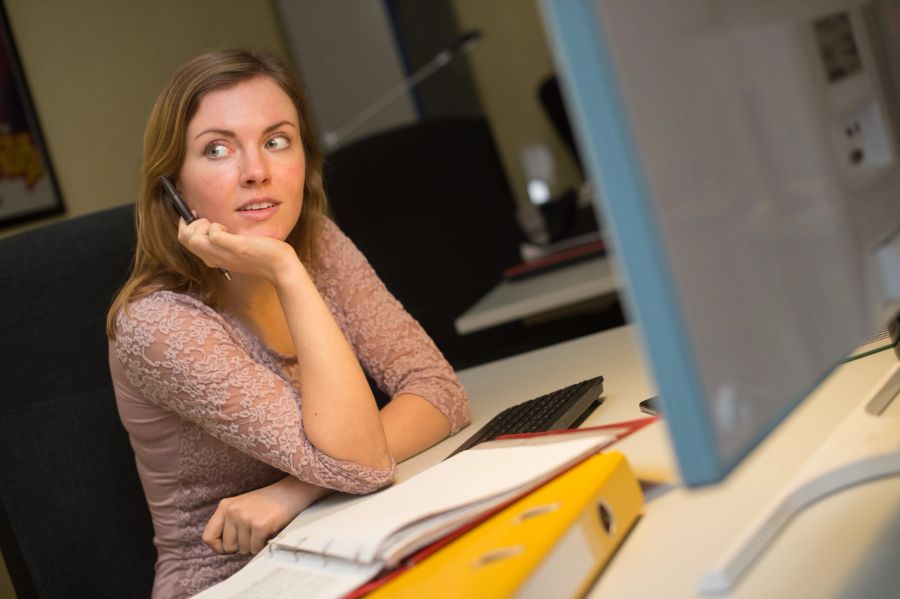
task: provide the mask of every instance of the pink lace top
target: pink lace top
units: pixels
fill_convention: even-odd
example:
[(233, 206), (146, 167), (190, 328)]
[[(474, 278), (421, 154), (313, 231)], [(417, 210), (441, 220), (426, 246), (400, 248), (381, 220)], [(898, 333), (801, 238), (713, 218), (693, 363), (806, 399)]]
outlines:
[[(134, 302), (117, 317), (117, 339), (110, 343), (110, 366), (120, 416), (128, 432), (154, 524), (158, 557), (153, 597), (179, 597), (192, 595), (232, 574), (249, 560), (249, 556), (214, 554), (201, 540), (202, 533), (219, 500), (274, 483), (287, 473), (316, 484), (351, 493), (365, 493), (391, 483), (395, 469), (377, 470), (327, 456), (310, 443), (303, 432), (298, 385), (302, 367), (295, 358), (269, 350), (236, 319), (214, 310), (192, 296), (159, 290)], [(311, 276), (364, 368), (391, 397), (404, 393), (419, 395), (431, 403), (447, 418), (454, 433), (467, 424), (470, 418), (466, 394), (436, 346), (387, 290), (354, 244), (328, 220), (320, 236), (320, 262)]]

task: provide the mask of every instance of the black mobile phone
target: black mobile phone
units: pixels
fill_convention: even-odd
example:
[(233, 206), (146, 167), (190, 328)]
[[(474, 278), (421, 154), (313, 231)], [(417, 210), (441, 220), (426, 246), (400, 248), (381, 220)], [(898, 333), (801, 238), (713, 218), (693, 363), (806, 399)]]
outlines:
[(661, 409), (660, 402), (658, 396), (655, 396), (648, 399), (644, 400), (639, 403), (639, 407), (641, 411), (651, 415), (661, 415)]
[[(182, 197), (167, 177), (161, 175), (160, 180), (170, 199), (171, 204), (174, 209), (186, 223), (191, 223), (197, 219), (191, 211)], [(217, 268), (224, 275), (227, 280), (231, 280), (230, 274), (224, 268)]]
[(161, 175), (160, 180), (169, 197), (172, 206), (175, 210), (185, 221), (187, 223), (193, 222), (196, 218), (188, 207), (184, 200), (167, 177)]

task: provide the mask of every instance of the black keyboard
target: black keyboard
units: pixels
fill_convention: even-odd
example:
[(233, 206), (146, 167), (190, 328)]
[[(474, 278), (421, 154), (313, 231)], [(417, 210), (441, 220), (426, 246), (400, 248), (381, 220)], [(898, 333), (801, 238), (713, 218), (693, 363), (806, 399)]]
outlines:
[(501, 412), (462, 444), (449, 457), (482, 442), (492, 440), (502, 435), (538, 432), (576, 428), (602, 403), (603, 377), (600, 376), (569, 386), (513, 406)]

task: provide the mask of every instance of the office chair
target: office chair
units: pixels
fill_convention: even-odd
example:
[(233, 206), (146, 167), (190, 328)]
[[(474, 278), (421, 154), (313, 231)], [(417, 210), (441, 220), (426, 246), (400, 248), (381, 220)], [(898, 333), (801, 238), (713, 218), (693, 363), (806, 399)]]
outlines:
[(459, 337), (452, 321), (500, 281), (503, 269), (520, 261), (519, 244), (524, 238), (515, 217), (515, 203), (486, 122), (482, 119), (448, 118), (422, 122), (383, 132), (343, 147), (326, 157), (325, 184), (334, 220), (366, 256), (386, 285), (425, 329), (454, 366), (459, 367), (482, 361), (491, 346), (503, 344), (503, 339), (488, 340)]
[(136, 471), (132, 449), (118, 417), (108, 369), (105, 317), (114, 294), (126, 278), (135, 242), (132, 206), (123, 206), (0, 239), (0, 312), (6, 314), (0, 336), (0, 545), (18, 597), (149, 597), (156, 558), (151, 520)]

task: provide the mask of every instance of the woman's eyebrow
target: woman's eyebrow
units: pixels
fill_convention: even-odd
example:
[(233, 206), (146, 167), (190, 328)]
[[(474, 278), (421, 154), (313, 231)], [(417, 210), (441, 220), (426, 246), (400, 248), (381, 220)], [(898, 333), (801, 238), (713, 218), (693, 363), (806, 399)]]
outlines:
[[(211, 133), (225, 137), (236, 137), (235, 131), (225, 129), (211, 128), (202, 131), (195, 136), (196, 139), (203, 135)], [(262, 134), (266, 134), (285, 125), (296, 127), (296, 125), (290, 121), (285, 120), (273, 124), (267, 127)]]

